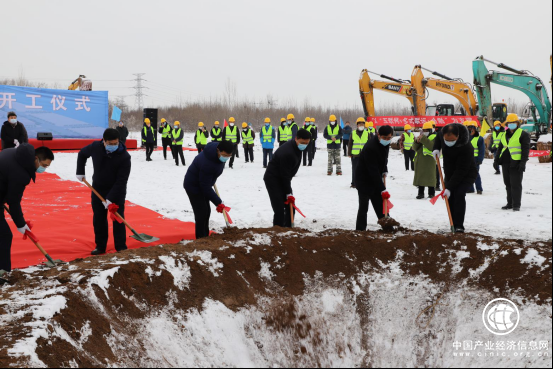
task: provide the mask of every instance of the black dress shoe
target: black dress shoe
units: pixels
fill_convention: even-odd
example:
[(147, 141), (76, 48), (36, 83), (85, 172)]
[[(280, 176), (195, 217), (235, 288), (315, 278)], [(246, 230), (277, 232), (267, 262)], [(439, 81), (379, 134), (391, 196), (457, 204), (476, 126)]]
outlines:
[(477, 191), (478, 196), (479, 195), (483, 195), (483, 191)]
[(502, 173), (500, 171), (496, 171), (495, 174), (495, 175), (499, 175)]
[(127, 247), (126, 247), (122, 249), (118, 249), (116, 250), (118, 254), (119, 253), (122, 252), (128, 249)]
[(455, 233), (463, 233), (461, 234), (465, 233), (465, 228), (461, 227), (456, 227), (455, 229)]
[(511, 210), (513, 209), (512, 205), (507, 205), (503, 207), (502, 206), (502, 210)]
[(424, 199), (424, 195), (419, 195), (415, 198), (419, 200)]
[(104, 250), (96, 249), (91, 252), (91, 255), (96, 256), (101, 255), (106, 253), (106, 251)]
[(522, 210), (519, 208), (513, 208), (513, 211), (515, 212), (519, 212)]

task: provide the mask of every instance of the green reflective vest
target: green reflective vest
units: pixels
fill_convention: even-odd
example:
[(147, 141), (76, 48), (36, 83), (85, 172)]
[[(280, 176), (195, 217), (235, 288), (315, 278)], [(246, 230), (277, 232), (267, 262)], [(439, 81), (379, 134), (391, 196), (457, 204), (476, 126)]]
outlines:
[(171, 126), (167, 125), (163, 128), (162, 133), (162, 138), (168, 138), (170, 135), (172, 130)]
[(501, 158), (507, 149), (510, 151), (511, 159), (515, 161), (522, 161), (522, 146), (520, 140), (523, 130), (519, 128), (510, 139), (509, 143), (507, 143), (507, 137), (505, 133), (502, 138), (501, 142), (504, 148), (501, 154)]
[(247, 133), (243, 131), (242, 134), (243, 143), (246, 144), (254, 144), (254, 140), (252, 137), (252, 130), (250, 129), (248, 129)]
[(273, 127), (271, 126), (269, 126), (268, 130), (267, 128), (265, 125), (262, 129), (262, 137), (263, 143), (271, 143), (272, 141)]
[(290, 127), (286, 126), (282, 127), (283, 126), (279, 127), (280, 141), (282, 142), (291, 140), (292, 136), (292, 132)]
[[(337, 137), (339, 134), (340, 127), (337, 125), (333, 130), (331, 125), (330, 125), (328, 126), (327, 127), (327, 132), (330, 137), (330, 138)], [(328, 139), (327, 142), (329, 145), (334, 143), (337, 144), (341, 144), (341, 140), (337, 139), (337, 140), (333, 142), (331, 139)]]
[(229, 141), (233, 143), (237, 143), (238, 141), (238, 131), (237, 127), (226, 127), (225, 136), (226, 141)]
[(368, 142), (369, 138), (369, 132), (365, 130), (361, 133), (361, 137), (358, 136), (359, 132), (359, 131), (352, 133), (352, 137), (353, 141), (351, 154), (355, 156), (359, 155), (367, 142)]
[[(172, 132), (172, 136), (173, 140), (174, 140), (178, 139), (181, 134), (182, 130), (181, 128), (177, 129), (179, 130), (175, 129)], [(181, 138), (179, 142), (178, 140), (176, 143), (176, 145), (183, 145), (183, 138)]]
[[(221, 133), (221, 129), (217, 127), (214, 127), (212, 130), (212, 135), (215, 136), (219, 136)], [(221, 142), (222, 140), (222, 136), (218, 137), (220, 138), (212, 138), (212, 142)]]
[(415, 137), (413, 133), (407, 134), (409, 133), (404, 133), (405, 140), (404, 143), (404, 150), (408, 150), (407, 151), (411, 150), (413, 145), (415, 141)]
[[(156, 136), (155, 131), (153, 127), (154, 126), (150, 126), (150, 128), (152, 132), (154, 139), (155, 142), (155, 138)], [(149, 127), (145, 126), (144, 127), (144, 136), (147, 136), (147, 128)], [(142, 142), (145, 143), (146, 143), (146, 139), (142, 139)]]
[[(430, 150), (423, 146), (423, 154), (426, 156), (433, 156), (433, 154), (432, 150)], [(436, 134), (431, 134), (433, 135), (429, 135), (428, 138), (430, 141), (434, 141), (437, 136)]]
[(479, 155), (479, 151), (478, 142), (480, 137), (474, 137), (471, 142), (475, 150), (474, 151), (474, 157), (478, 157)]
[(493, 134), (493, 143), (492, 148), (498, 148), (500, 143), (501, 143), (502, 138), (505, 134), (505, 132), (500, 132), (494, 131)]
[(196, 133), (196, 144), (199, 145), (207, 145), (207, 133), (201, 130), (198, 130)]
[(367, 130), (369, 133), (374, 135), (376, 133), (376, 129), (374, 128), (368, 128), (368, 130)]

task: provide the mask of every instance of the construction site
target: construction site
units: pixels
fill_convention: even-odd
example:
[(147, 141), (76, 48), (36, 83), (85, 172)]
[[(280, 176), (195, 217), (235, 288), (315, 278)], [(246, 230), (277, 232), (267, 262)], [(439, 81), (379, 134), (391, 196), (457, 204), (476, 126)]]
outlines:
[[(354, 54), (353, 45), (364, 39), (363, 11), (373, 11), (370, 5), (354, 0), (339, 5), (319, 4), (325, 22), (339, 20), (341, 28), (302, 25), (314, 3), (297, 4), (289, 16), (288, 0), (270, 7), (248, 0), (216, 1), (218, 7), (169, 1), (152, 10), (147, 3), (113, 4), (114, 14), (105, 15), (100, 0), (87, 15), (107, 28), (82, 31), (91, 38), (87, 51), (117, 54), (121, 60), (101, 63), (96, 55), (89, 61), (78, 55), (79, 69), (65, 61), (56, 66), (51, 54), (62, 48), (43, 49), (45, 67), (38, 62), (8, 63), (0, 72), (0, 116), (5, 117), (0, 154), (0, 195), (4, 216), (0, 220), (0, 366), (6, 368), (41, 367), (315, 367), (461, 367), (536, 368), (553, 366), (553, 270), (552, 105), (553, 58), (550, 49), (529, 56), (506, 51), (507, 44), (528, 38), (505, 29), (511, 39), (449, 51), (452, 55), (437, 55), (431, 43), (420, 50), (397, 28), (352, 60), (335, 61), (305, 44), (311, 37), (314, 45), (334, 45)], [(60, 14), (35, 0), (28, 16), (32, 31), (83, 6), (60, 0)], [(422, 9), (402, 0), (400, 6), (374, 5), (380, 14), (395, 11), (400, 20), (439, 14), (438, 8), (451, 6), (433, 0)], [(143, 11), (165, 19), (166, 28), (146, 31), (129, 20)], [(458, 44), (477, 30), (432, 29), (438, 39)], [(542, 13), (546, 41), (551, 41), (552, 5), (530, 3), (527, 8)], [(286, 28), (279, 34), (258, 27), (261, 14), (269, 26), (280, 27), (284, 16), (298, 26), (298, 34)], [(128, 41), (128, 56), (104, 40), (116, 35)], [(218, 26), (195, 34), (193, 41), (184, 36), (208, 19)], [(481, 6), (499, 16), (510, 12), (496, 0)], [(147, 41), (155, 43), (155, 58), (133, 50)], [(9, 49), (28, 59), (27, 49), (10, 40)], [(273, 52), (265, 46), (287, 42), (290, 52)], [(285, 60), (292, 52), (314, 58), (295, 62)], [(7, 5), (13, 15), (23, 10), (24, 4)], [(181, 41), (186, 53), (176, 52), (169, 46)], [(195, 19), (183, 26), (177, 12)], [(460, 156), (468, 146), (469, 163)], [(399, 50), (379, 53), (393, 44)], [(373, 19), (374, 25), (385, 25), (384, 19)], [(248, 64), (239, 60), (256, 53)]]

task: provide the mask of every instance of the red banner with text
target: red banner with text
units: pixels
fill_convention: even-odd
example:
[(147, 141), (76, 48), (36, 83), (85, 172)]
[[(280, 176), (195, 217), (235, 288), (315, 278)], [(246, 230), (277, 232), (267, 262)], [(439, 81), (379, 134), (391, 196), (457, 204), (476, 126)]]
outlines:
[(532, 150), (531, 149), (529, 157), (540, 157), (551, 156), (551, 151), (547, 150)]
[(393, 127), (403, 127), (408, 124), (416, 128), (422, 128), (425, 122), (435, 121), (438, 127), (443, 127), (449, 124), (456, 123), (463, 123), (466, 121), (476, 121), (480, 126), (480, 122), (477, 117), (465, 116), (390, 116), (379, 116), (377, 117), (368, 118), (368, 120), (373, 122), (377, 126), (389, 125)]

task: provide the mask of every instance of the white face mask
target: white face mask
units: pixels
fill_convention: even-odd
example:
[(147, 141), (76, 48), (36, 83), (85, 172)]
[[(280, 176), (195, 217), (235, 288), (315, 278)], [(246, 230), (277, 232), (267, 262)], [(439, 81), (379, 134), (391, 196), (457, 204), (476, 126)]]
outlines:
[(361, 132), (365, 130), (365, 128), (361, 126), (357, 128), (359, 132), (360, 130)]
[(10, 119), (9, 122), (14, 125), (17, 124), (18, 120), (17, 122), (17, 119)]
[(234, 127), (235, 124), (233, 123), (228, 124), (231, 126), (229, 127)]
[(430, 132), (423, 132), (423, 135), (427, 137), (430, 135)]

